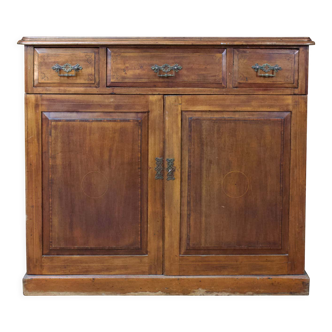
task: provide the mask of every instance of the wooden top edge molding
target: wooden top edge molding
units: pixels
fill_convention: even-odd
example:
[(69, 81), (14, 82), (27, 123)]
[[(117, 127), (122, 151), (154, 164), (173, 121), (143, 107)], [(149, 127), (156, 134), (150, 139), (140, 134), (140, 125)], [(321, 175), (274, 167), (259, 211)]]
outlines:
[(258, 38), (253, 37), (249, 38), (232, 37), (228, 38), (214, 37), (189, 38), (175, 37), (171, 38), (161, 37), (156, 38), (152, 37), (147, 38), (139, 37), (135, 38), (131, 37), (126, 38), (106, 37), (24, 37), (17, 43), (25, 45), (48, 46), (71, 45), (73, 46), (96, 45), (98, 46), (106, 45), (204, 45), (217, 46), (260, 45), (294, 46), (315, 45), (315, 43), (308, 37), (298, 37)]

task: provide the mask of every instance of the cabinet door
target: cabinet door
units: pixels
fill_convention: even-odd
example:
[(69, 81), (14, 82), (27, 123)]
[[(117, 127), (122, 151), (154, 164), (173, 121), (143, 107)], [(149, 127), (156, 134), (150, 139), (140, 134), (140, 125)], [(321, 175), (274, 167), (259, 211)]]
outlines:
[(162, 201), (163, 181), (155, 178), (155, 157), (163, 157), (163, 102), (161, 96), (27, 96), (27, 155), (28, 260), (28, 274), (162, 274)]
[(274, 274), (304, 273), (304, 215), (305, 175), (305, 139), (306, 99), (302, 96), (168, 96), (165, 103), (166, 125), (166, 157), (169, 161), (168, 176), (165, 186), (165, 273), (169, 275), (209, 275)]

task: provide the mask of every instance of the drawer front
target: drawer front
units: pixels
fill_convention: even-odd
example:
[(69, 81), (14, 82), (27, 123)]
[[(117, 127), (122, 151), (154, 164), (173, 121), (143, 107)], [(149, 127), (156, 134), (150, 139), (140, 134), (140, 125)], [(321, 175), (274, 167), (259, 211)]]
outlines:
[(107, 86), (134, 86), (167, 87), (184, 87), (188, 86), (207, 87), (226, 87), (226, 49), (129, 49), (109, 48), (107, 52)]
[(298, 64), (298, 49), (234, 49), (234, 55), (233, 78), (233, 87), (242, 88), (297, 88), (299, 71)]
[(67, 86), (88, 87), (99, 87), (99, 48), (34, 48), (34, 86), (38, 87), (40, 86), (63, 87)]

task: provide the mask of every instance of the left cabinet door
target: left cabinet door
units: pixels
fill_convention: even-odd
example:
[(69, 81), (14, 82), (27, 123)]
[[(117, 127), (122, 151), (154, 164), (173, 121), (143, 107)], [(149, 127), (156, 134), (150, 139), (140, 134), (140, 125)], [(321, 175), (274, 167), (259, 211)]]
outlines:
[(26, 169), (27, 191), (27, 234), (28, 274), (162, 274), (162, 248), (163, 180), (156, 176), (155, 166), (156, 158), (163, 158), (163, 100), (161, 96), (96, 96), (26, 95), (26, 151), (27, 165)]

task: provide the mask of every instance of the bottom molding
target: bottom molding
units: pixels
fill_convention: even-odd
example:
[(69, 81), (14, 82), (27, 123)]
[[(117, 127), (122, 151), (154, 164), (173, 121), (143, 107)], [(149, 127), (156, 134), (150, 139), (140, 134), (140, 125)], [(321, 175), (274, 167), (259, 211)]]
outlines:
[(24, 295), (136, 295), (309, 295), (309, 277), (306, 273), (302, 275), (262, 276), (263, 275), (224, 276), (159, 276), (149, 275), (145, 276), (93, 275), (25, 275), (23, 281)]

